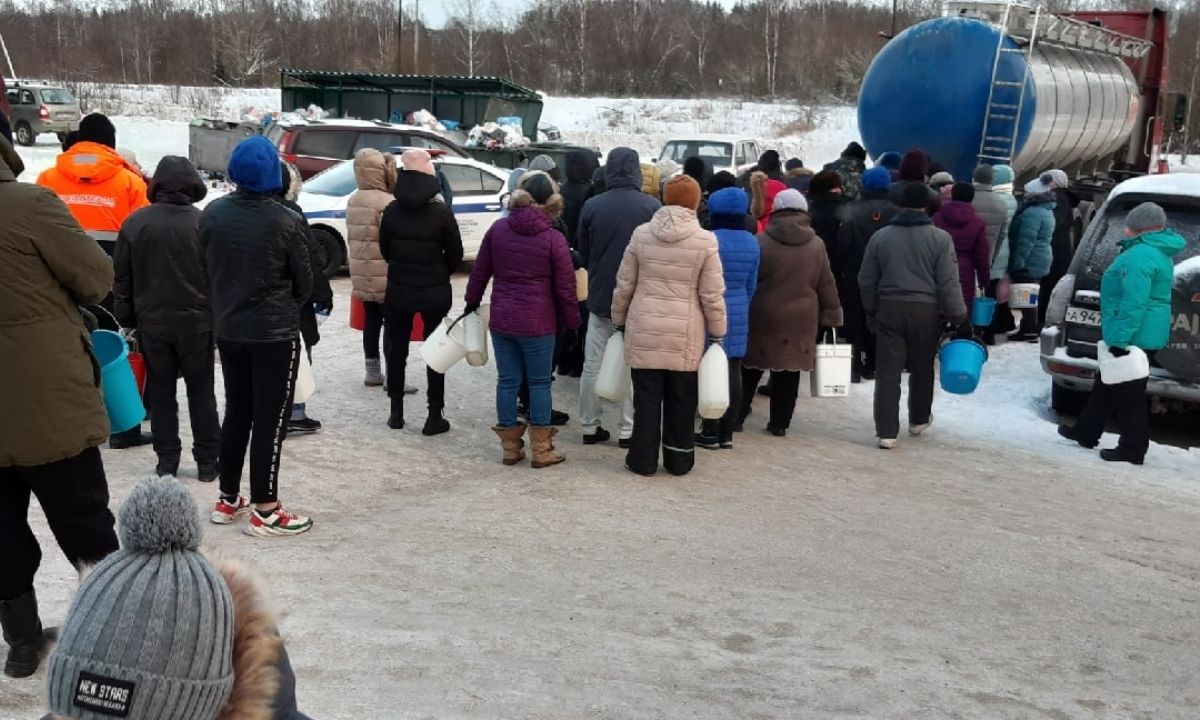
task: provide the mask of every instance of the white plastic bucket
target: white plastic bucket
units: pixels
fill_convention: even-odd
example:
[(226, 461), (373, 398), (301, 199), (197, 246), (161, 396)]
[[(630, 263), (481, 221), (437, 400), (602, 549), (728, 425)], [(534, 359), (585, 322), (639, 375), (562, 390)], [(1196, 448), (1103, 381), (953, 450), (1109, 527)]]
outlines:
[(631, 385), (631, 373), (624, 356), (624, 338), (622, 332), (615, 332), (607, 342), (596, 381), (595, 390), (599, 397), (615, 402), (622, 402), (628, 395)]
[(466, 359), (469, 365), (476, 367), (487, 365), (488, 359), (487, 325), (483, 318), (476, 311), (462, 318), (462, 325), (464, 329), (464, 344), (466, 352)]
[(465, 358), (467, 354), (465, 342), (465, 330), (459, 321), (445, 318), (441, 324), (422, 345), (420, 351), (422, 358), (429, 367), (435, 371), (444, 374), (454, 365)]
[(820, 343), (816, 346), (814, 368), (810, 376), (810, 392), (812, 397), (825, 398), (833, 397), (838, 398), (848, 396), (852, 377), (853, 345), (849, 344), (838, 344), (835, 329), (832, 334), (832, 343)]
[(1038, 298), (1040, 287), (1038, 283), (1012, 283), (1009, 296), (1009, 306), (1014, 309), (1028, 309), (1037, 308), (1038, 304)]
[(712, 420), (721, 418), (729, 407), (730, 399), (729, 374), (728, 359), (721, 345), (713, 343), (706, 351), (700, 363), (698, 375), (698, 413), (702, 418)]

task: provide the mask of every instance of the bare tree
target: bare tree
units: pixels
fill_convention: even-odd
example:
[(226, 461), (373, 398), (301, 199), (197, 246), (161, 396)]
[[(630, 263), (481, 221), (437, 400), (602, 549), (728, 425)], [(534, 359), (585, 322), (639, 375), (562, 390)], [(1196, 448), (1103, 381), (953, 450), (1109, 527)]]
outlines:
[(458, 36), (459, 43), (456, 44), (455, 53), (460, 64), (464, 69), (467, 76), (474, 77), (482, 63), (483, 54), (480, 39), (483, 29), (483, 15), (482, 0), (456, 0), (448, 28)]

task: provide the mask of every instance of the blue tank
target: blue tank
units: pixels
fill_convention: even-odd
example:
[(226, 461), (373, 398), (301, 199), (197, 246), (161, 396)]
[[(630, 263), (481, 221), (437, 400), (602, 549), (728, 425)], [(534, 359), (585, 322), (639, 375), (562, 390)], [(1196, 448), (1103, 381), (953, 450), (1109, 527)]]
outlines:
[[(969, 180), (979, 157), (1000, 27), (975, 19), (945, 16), (913, 25), (887, 43), (874, 59), (863, 80), (858, 103), (859, 129), (865, 146), (873, 159), (885, 152), (921, 148), (950, 171), (957, 180)], [(1024, 52), (1002, 52), (996, 78), (1024, 82), (1024, 99), (1011, 163), (1020, 175), (1057, 167), (1075, 173), (1096, 170), (1127, 140), (1136, 119), (1140, 100), (1130, 70), (1118, 56), (1077, 48), (1038, 42), (1030, 55), (1028, 74)], [(1017, 105), (1020, 87), (996, 87), (992, 103)], [(987, 134), (1011, 138), (1013, 121), (992, 119)], [(1015, 39), (1005, 35), (1005, 48), (1019, 48)], [(994, 110), (1011, 115), (1013, 110)], [(991, 165), (1003, 160), (989, 159)]]

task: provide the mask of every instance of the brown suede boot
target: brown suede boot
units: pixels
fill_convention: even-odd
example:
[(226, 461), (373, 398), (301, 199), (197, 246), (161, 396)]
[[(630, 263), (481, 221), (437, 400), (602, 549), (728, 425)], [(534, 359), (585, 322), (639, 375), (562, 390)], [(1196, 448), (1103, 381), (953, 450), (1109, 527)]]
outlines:
[(558, 464), (565, 460), (565, 456), (555, 452), (553, 439), (559, 430), (554, 427), (529, 427), (533, 456), (531, 465), (535, 468), (543, 468)]
[(496, 426), (492, 428), (501, 441), (503, 450), (503, 464), (509, 466), (516, 464), (525, 458), (526, 454), (523, 449), (525, 445), (523, 438), (527, 425), (520, 424), (512, 427), (504, 427)]

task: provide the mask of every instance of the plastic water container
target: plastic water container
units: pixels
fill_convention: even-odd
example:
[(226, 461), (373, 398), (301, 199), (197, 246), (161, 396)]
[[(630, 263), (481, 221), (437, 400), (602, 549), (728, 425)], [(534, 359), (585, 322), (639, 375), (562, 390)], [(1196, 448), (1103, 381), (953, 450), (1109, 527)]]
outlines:
[(116, 433), (123, 432), (139, 426), (146, 415), (134, 373), (129, 362), (129, 348), (125, 338), (118, 333), (106, 330), (98, 330), (92, 333), (93, 351), (100, 368), (102, 390), (111, 432)]
[(465, 316), (462, 321), (464, 328), (464, 344), (467, 352), (466, 357), (468, 364), (474, 367), (478, 367), (486, 365), (488, 361), (487, 324), (477, 311)]
[(1035, 283), (1012, 283), (1009, 298), (1009, 306), (1014, 309), (1030, 309), (1038, 307), (1038, 299), (1040, 288), (1039, 284)]
[(628, 395), (631, 385), (631, 373), (624, 356), (624, 338), (622, 332), (616, 332), (608, 340), (603, 355), (595, 386), (596, 393), (600, 397), (615, 402), (622, 402)]
[(997, 302), (995, 299), (983, 297), (975, 297), (972, 304), (970, 321), (973, 326), (980, 327), (990, 327), (993, 320)]
[(722, 347), (714, 342), (702, 357), (698, 373), (698, 414), (705, 419), (720, 419), (729, 407), (730, 396), (728, 360)]
[(839, 398), (848, 397), (852, 383), (853, 347), (850, 343), (838, 343), (836, 328), (832, 328), (832, 343), (821, 342), (816, 345), (813, 370), (810, 374), (810, 393), (812, 397), (823, 398)]
[(465, 341), (465, 329), (459, 321), (446, 318), (442, 323), (421, 346), (420, 353), (426, 364), (436, 372), (443, 373), (447, 372), (453, 365), (467, 357), (467, 351)]
[(987, 359), (987, 351), (983, 345), (973, 340), (963, 339), (956, 339), (943, 344), (939, 352), (940, 366), (940, 386), (948, 393), (964, 395), (973, 393), (979, 384), (983, 366)]

